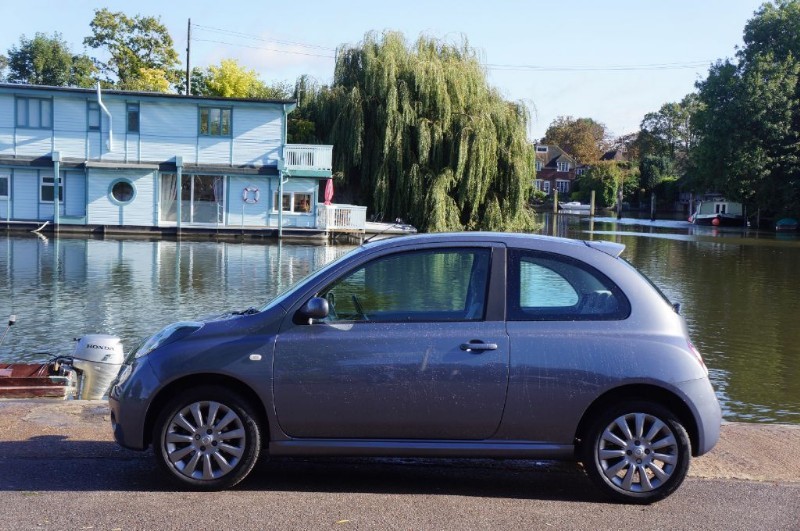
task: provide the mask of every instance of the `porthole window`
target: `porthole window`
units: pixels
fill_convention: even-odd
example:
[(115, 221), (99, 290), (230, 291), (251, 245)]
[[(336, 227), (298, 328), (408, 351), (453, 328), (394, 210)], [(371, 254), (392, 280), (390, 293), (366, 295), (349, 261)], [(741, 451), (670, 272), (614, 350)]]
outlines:
[(120, 204), (125, 204), (131, 202), (135, 196), (135, 189), (131, 181), (122, 179), (123, 180), (118, 180), (112, 183), (110, 190), (111, 198), (116, 202)]

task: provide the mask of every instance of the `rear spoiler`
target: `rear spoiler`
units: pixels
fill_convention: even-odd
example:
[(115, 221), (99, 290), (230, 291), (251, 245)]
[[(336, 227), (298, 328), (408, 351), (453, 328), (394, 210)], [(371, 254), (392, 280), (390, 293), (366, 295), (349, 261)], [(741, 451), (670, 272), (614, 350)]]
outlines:
[(597, 241), (593, 240), (591, 241), (584, 241), (585, 244), (590, 247), (596, 249), (609, 255), (617, 259), (625, 249), (625, 245), (619, 243), (607, 241)]

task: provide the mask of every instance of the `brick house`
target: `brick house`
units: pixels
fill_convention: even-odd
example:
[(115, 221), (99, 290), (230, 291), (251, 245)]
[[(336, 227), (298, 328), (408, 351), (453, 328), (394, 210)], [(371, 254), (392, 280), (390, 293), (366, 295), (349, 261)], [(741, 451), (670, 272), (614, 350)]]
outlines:
[(556, 145), (546, 145), (538, 144), (534, 146), (535, 154), (536, 175), (534, 185), (536, 190), (544, 191), (547, 195), (551, 195), (557, 189), (560, 195), (568, 194), (573, 190), (575, 178), (583, 169), (572, 156)]

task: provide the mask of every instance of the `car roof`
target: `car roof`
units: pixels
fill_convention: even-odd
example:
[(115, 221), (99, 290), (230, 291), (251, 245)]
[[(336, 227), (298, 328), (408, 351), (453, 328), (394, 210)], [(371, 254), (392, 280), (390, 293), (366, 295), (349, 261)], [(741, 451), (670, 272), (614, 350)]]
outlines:
[(616, 258), (624, 251), (625, 245), (620, 243), (598, 240), (581, 240), (534, 234), (494, 232), (445, 232), (402, 236), (365, 243), (363, 247), (376, 248), (432, 243), (473, 242), (492, 242), (501, 243), (511, 246), (525, 247), (534, 242), (543, 242), (568, 246), (590, 247)]

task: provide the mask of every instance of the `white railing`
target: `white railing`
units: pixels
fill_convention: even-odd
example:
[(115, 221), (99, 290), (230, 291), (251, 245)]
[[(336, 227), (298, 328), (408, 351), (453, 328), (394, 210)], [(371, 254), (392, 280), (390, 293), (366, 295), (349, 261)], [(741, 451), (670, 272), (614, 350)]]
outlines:
[(363, 206), (336, 204), (326, 205), (320, 202), (318, 209), (317, 227), (321, 229), (332, 231), (353, 231), (364, 232), (366, 225), (366, 215), (367, 207)]
[(332, 170), (332, 150), (333, 146), (327, 145), (298, 145), (288, 144), (284, 146), (284, 158), (286, 169), (305, 170)]

